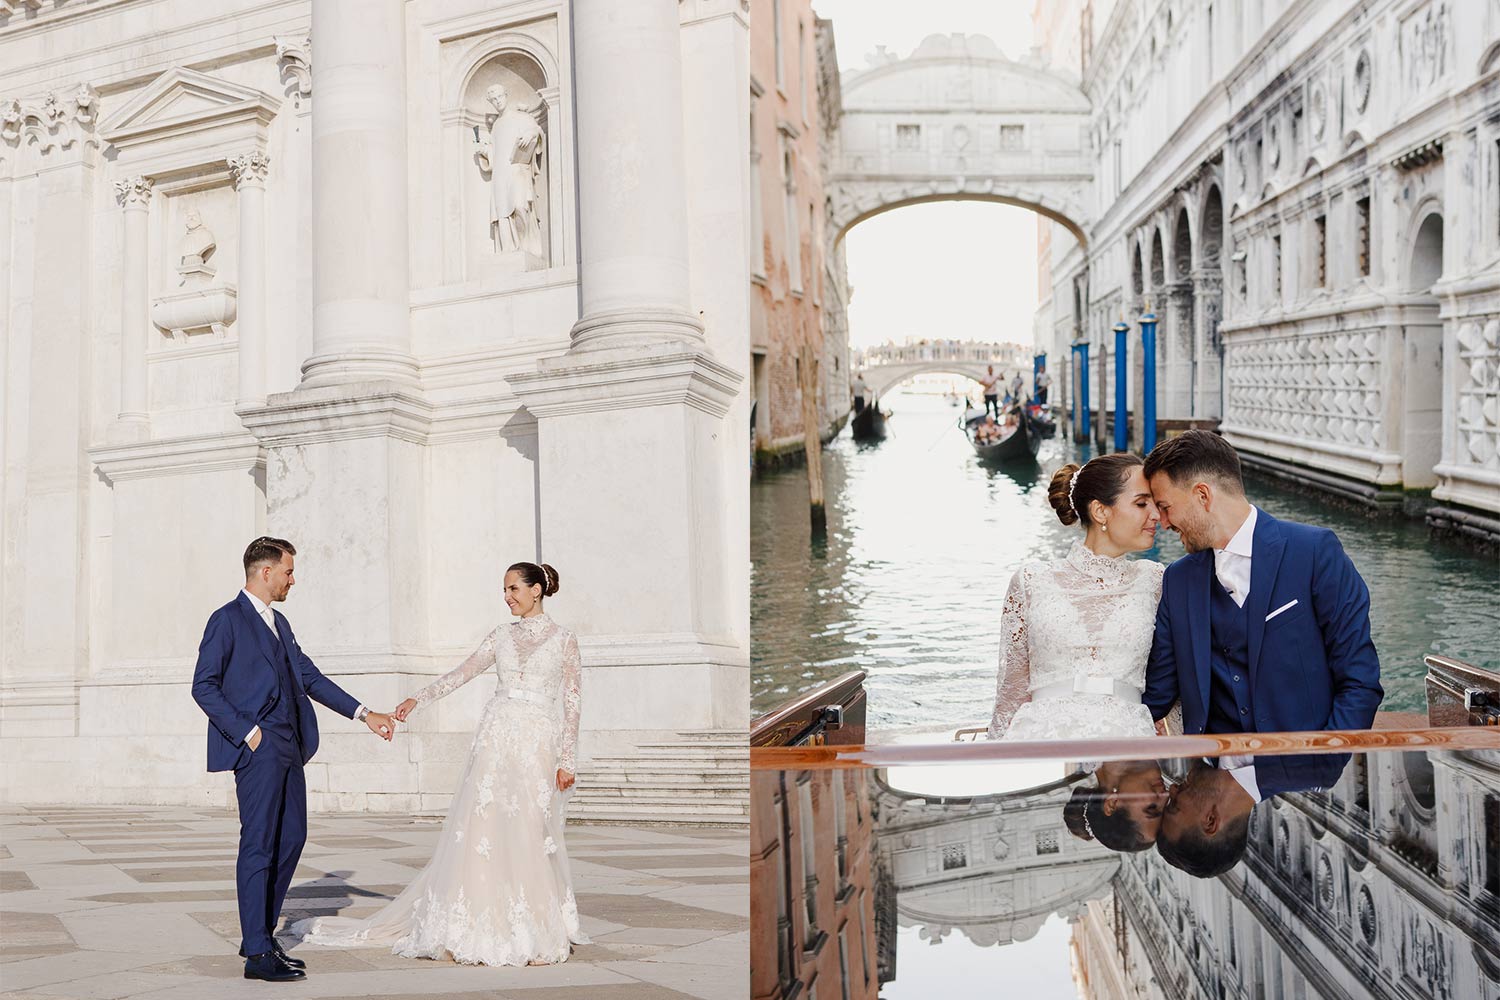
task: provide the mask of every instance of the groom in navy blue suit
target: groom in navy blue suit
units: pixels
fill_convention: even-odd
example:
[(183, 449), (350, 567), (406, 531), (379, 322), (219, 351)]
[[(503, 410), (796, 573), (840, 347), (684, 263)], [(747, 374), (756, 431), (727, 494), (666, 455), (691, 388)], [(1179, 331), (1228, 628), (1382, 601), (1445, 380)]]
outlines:
[(281, 982), (305, 978), (304, 963), (289, 956), (274, 938), (274, 931), (306, 838), (306, 789), (303, 768), (318, 748), (319, 734), (311, 698), (342, 715), (364, 722), (371, 731), (389, 741), (396, 725), (389, 715), (370, 711), (320, 672), (298, 645), (286, 618), (269, 606), (286, 598), (293, 583), (295, 548), (285, 540), (261, 536), (252, 542), (244, 553), (245, 587), (235, 598), (210, 615), (200, 647), (192, 688), (193, 698), (209, 718), (207, 756), (209, 772), (234, 771), (241, 827), (236, 880), (246, 978)]
[[(1207, 431), (1191, 430), (1152, 449), (1144, 468), (1164, 527), (1177, 531), (1188, 553), (1165, 570), (1143, 700), (1157, 720), (1180, 700), (1185, 734), (1368, 729), (1382, 698), (1378, 658), (1370, 636), (1368, 589), (1331, 530), (1275, 519), (1246, 500), (1239, 457), (1227, 441)], [(1205, 816), (1201, 831), (1209, 840), (1225, 830), (1241, 839), (1253, 803), (1281, 792), (1307, 789), (1320, 773), (1332, 784), (1348, 757), (1330, 758), (1326, 768), (1307, 767), (1308, 760), (1264, 755), (1229, 774), (1215, 776), (1214, 786), (1224, 791), (1218, 818)]]

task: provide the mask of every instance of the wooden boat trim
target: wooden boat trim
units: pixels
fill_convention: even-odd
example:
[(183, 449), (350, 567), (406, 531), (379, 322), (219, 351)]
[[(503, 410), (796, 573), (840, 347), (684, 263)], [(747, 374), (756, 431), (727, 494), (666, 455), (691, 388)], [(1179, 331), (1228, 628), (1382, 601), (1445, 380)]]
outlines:
[(1318, 754), (1373, 750), (1500, 750), (1500, 727), (1473, 726), (1454, 728), (1163, 736), (1123, 739), (1083, 739), (1079, 740), (952, 742), (924, 744), (799, 747), (751, 747), (750, 755), (751, 770), (850, 769), (943, 764), (972, 764), (1045, 760), (1081, 760), (1100, 761), (1182, 757), (1213, 757), (1228, 754)]

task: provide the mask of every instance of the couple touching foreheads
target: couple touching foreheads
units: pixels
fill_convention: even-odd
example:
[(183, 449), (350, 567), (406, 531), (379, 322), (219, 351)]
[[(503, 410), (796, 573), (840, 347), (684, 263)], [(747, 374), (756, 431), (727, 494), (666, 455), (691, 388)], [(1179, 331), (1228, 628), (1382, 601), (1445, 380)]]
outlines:
[(580, 713), (580, 658), (576, 637), (542, 612), (542, 599), (558, 591), (558, 573), (547, 564), (515, 563), (504, 573), (504, 600), (515, 621), (494, 627), (467, 659), (386, 714), (371, 712), (320, 671), (301, 649), (285, 616), (271, 606), (285, 600), (294, 582), (295, 547), (284, 539), (262, 537), (252, 541), (243, 556), (245, 588), (209, 617), (192, 684), (193, 697), (208, 716), (208, 770), (234, 772), (240, 824), (236, 880), (246, 978), (280, 982), (305, 978), (305, 963), (289, 955), (275, 937), (281, 910), (307, 836), (305, 766), (319, 746), (313, 700), (391, 740), (397, 723), (493, 668), (500, 682), (485, 707), (432, 859), (399, 896), (365, 920), (324, 916), (299, 922), (291, 930), (313, 943), (340, 946), (388, 946), (394, 954), (490, 965), (548, 964), (566, 961), (572, 944), (584, 942), (563, 841), (563, 793), (573, 785)]
[[(1026, 563), (1012, 578), (1004, 602), (997, 696), (989, 734), (994, 739), (1035, 740), (1148, 736), (1178, 728), (1188, 734), (1366, 729), (1382, 699), (1378, 659), (1370, 637), (1368, 589), (1332, 531), (1273, 518), (1248, 502), (1236, 450), (1216, 434), (1193, 429), (1158, 446), (1144, 459), (1122, 452), (1061, 468), (1052, 480), (1048, 498), (1063, 524), (1080, 524), (1085, 532), (1062, 560)], [(1179, 847), (1243, 841), (1253, 803), (1272, 795), (1331, 782), (1343, 765), (1341, 758), (1316, 767), (1305, 757), (1260, 757), (1195, 763), (1186, 778), (1168, 791), (1154, 761), (1105, 763), (1095, 771), (1096, 787), (1077, 792), (1071, 814), (1089, 835), (1114, 849), (1139, 850), (1155, 842), (1169, 861)], [(1127, 556), (1151, 548), (1160, 527), (1177, 531), (1188, 554), (1169, 566)], [(1178, 867), (1205, 869), (1189, 860)]]

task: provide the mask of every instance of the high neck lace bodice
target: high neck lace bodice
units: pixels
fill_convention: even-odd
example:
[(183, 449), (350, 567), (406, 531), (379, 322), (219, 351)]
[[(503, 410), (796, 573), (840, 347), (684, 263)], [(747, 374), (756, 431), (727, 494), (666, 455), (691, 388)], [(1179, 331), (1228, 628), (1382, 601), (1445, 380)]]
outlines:
[(1027, 738), (1097, 735), (1150, 735), (1153, 731), (1150, 715), (1136, 699), (1133, 705), (1116, 704), (1119, 699), (1065, 699), (1033, 702), (1033, 692), (1085, 677), (1111, 680), (1132, 688), (1142, 688), (1164, 567), (1151, 560), (1103, 556), (1091, 551), (1079, 539), (1062, 559), (1025, 564), (1012, 578), (1002, 610), (1002, 641), (996, 703), (989, 734), (996, 739), (1024, 721)]

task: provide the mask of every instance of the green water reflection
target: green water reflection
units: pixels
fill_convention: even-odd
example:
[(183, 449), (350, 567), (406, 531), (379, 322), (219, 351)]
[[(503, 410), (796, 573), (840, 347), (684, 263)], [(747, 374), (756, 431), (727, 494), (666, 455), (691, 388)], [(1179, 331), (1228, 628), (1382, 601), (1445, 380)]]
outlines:
[[(851, 668), (868, 671), (869, 723), (891, 735), (903, 729), (938, 730), (987, 723), (994, 695), (1000, 602), (1011, 574), (1025, 560), (1063, 555), (1078, 531), (1060, 524), (1045, 500), (1050, 473), (1071, 459), (1076, 447), (1059, 439), (1045, 442), (1035, 468), (1020, 471), (982, 467), (953, 423), (958, 413), (936, 397), (893, 393), (884, 403), (894, 411), (889, 439), (872, 446), (855, 444), (846, 431), (824, 451), (829, 530), (827, 544), (811, 544), (804, 469), (760, 476), (752, 485), (752, 706), (756, 715)], [(1381, 658), (1387, 710), (1421, 711), (1424, 706), (1422, 655), (1435, 650), (1500, 670), (1500, 571), (1495, 560), (1429, 538), (1425, 526), (1400, 519), (1374, 519), (1256, 479), (1247, 484), (1253, 501), (1276, 516), (1334, 529), (1372, 591), (1372, 633)], [(1169, 562), (1184, 554), (1174, 533), (1163, 532), (1157, 546), (1140, 556)]]

